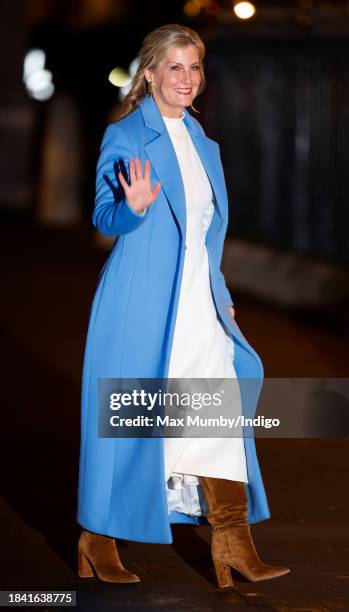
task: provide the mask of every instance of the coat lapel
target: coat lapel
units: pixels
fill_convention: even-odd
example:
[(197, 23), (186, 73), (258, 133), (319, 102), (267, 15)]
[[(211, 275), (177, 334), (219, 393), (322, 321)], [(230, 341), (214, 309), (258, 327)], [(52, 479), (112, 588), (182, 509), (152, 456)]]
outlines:
[(160, 183), (165, 194), (184, 238), (186, 231), (186, 219), (185, 196), (183, 183), (179, 166), (173, 145), (160, 112), (155, 102), (150, 96), (146, 95), (140, 103), (140, 108), (142, 112), (147, 132), (145, 147), (146, 152), (152, 167)]
[[(186, 229), (186, 207), (184, 187), (179, 166), (173, 145), (160, 112), (154, 100), (147, 95), (140, 101), (140, 107), (148, 133), (145, 148), (152, 166), (161, 184), (184, 238)], [(223, 221), (225, 213), (224, 208), (224, 187), (221, 183), (224, 178), (223, 174), (220, 170), (219, 150), (216, 142), (208, 138), (192, 118), (189, 112), (185, 109), (184, 121), (211, 183), (213, 193), (217, 211)]]
[(195, 121), (191, 116), (189, 112), (185, 110), (185, 114), (184, 121), (189, 131), (192, 140), (194, 144), (210, 181), (213, 193), (215, 206), (222, 222), (227, 214), (227, 204), (224, 197), (225, 191), (224, 175), (221, 166), (218, 143), (207, 137), (201, 127), (197, 125)]

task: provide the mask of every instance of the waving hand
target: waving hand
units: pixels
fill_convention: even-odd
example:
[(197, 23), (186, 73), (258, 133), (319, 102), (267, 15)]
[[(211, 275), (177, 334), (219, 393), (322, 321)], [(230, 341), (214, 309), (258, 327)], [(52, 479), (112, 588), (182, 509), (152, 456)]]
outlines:
[(140, 158), (130, 159), (129, 167), (130, 173), (130, 186), (126, 181), (121, 172), (118, 173), (118, 177), (125, 192), (125, 195), (130, 205), (136, 212), (141, 213), (153, 203), (159, 193), (161, 186), (159, 181), (155, 184), (154, 188), (151, 187), (150, 172), (150, 161), (146, 159), (144, 169), (144, 174), (143, 176)]

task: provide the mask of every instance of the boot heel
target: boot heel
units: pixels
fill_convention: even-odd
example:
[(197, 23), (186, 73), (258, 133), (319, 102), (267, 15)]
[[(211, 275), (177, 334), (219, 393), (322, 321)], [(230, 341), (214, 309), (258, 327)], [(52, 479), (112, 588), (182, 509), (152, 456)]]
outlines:
[(233, 587), (234, 585), (233, 579), (232, 579), (230, 567), (224, 563), (218, 560), (213, 559), (217, 580), (219, 588)]
[(78, 573), (79, 577), (84, 578), (89, 578), (94, 576), (93, 570), (91, 565), (89, 561), (82, 551), (78, 551)]

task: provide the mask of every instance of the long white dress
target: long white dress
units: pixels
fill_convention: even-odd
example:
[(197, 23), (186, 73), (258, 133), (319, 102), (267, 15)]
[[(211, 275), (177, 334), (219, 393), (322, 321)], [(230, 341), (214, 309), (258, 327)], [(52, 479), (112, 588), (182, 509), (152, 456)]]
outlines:
[[(210, 285), (208, 255), (205, 242), (205, 238), (213, 213), (213, 195), (211, 185), (196, 149), (183, 121), (184, 113), (181, 118), (170, 118), (162, 116), (176, 153), (183, 181), (186, 203), (186, 232), (184, 265), (174, 334), (169, 366), (168, 378), (203, 378), (208, 379), (219, 378), (224, 379), (237, 378), (233, 363), (234, 355), (234, 345), (232, 336), (226, 334), (217, 316)], [(248, 482), (243, 438), (239, 437), (228, 438), (164, 438), (165, 474), (167, 489), (168, 512), (175, 510), (198, 516), (205, 512), (205, 503), (198, 489), (199, 481), (198, 476), (207, 476)]]

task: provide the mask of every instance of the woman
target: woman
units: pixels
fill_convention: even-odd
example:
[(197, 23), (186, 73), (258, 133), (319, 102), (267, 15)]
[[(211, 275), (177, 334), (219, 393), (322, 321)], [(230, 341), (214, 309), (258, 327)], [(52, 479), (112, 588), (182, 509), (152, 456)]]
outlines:
[(212, 555), (220, 588), (232, 585), (230, 567), (234, 567), (252, 581), (270, 578), (287, 573), (288, 568), (267, 566), (257, 557), (248, 524), (269, 518), (269, 511), (252, 438), (178, 440), (158, 438), (98, 438), (98, 378), (220, 378), (257, 379), (252, 392), (240, 384), (242, 406), (245, 413), (255, 410), (263, 378), (263, 368), (260, 358), (243, 336), (234, 319), (233, 303), (220, 269), (223, 246), (228, 220), (228, 203), (218, 144), (206, 137), (199, 123), (186, 109), (204, 88), (203, 60), (205, 48), (198, 34), (186, 27), (171, 24), (156, 29), (146, 37), (140, 50), (138, 68), (117, 122), (108, 126), (104, 136), (97, 168), (96, 195), (93, 223), (102, 234), (119, 237), (101, 273), (91, 311), (84, 363), (82, 391), (82, 422), (78, 511), (77, 520), (83, 528), (79, 543), (79, 576), (86, 577), (95, 574), (102, 580), (117, 582), (139, 581), (138, 577), (123, 568), (113, 538), (162, 543), (172, 543), (171, 523), (211, 524), (212, 530)]

